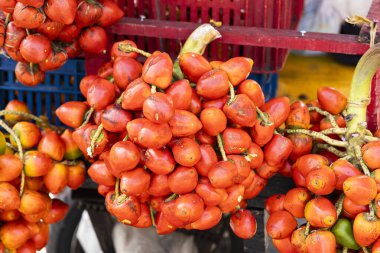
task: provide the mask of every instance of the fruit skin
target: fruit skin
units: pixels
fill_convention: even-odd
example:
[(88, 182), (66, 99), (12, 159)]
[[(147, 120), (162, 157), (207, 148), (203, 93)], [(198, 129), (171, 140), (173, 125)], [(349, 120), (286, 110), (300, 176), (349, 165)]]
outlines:
[(318, 88), (317, 93), (318, 101), (322, 107), (324, 109), (332, 114), (336, 115), (343, 111), (346, 107), (347, 103), (347, 98), (340, 92), (333, 88), (329, 87), (322, 87)]
[(343, 184), (343, 188), (344, 194), (354, 202), (359, 205), (368, 205), (375, 197), (377, 193), (377, 186), (375, 180), (368, 176), (362, 175), (361, 176), (357, 176), (351, 177), (345, 180)]
[(306, 243), (306, 239), (307, 237), (305, 233), (306, 229), (306, 226), (301, 226), (292, 233), (291, 238), (291, 243), (293, 247), (297, 253), (307, 253)]
[(275, 194), (266, 199), (265, 204), (265, 210), (270, 214), (277, 211), (284, 210), (284, 203), (285, 195), (283, 194)]
[(76, 128), (80, 127), (84, 119), (85, 114), (88, 109), (88, 105), (82, 102), (76, 101), (68, 101), (57, 108), (55, 112), (60, 121), (64, 124), (69, 127)]
[(196, 221), (186, 226), (186, 228), (200, 230), (205, 230), (210, 229), (218, 224), (219, 222), (222, 218), (222, 213), (220, 209), (218, 207), (214, 206), (207, 206), (202, 214), (201, 218), (200, 218)]
[(158, 87), (159, 88), (164, 89), (168, 88), (172, 80), (173, 67), (173, 63), (170, 57), (167, 53), (156, 51), (152, 55), (148, 57), (143, 66), (142, 71), (142, 77), (145, 82)]
[(243, 210), (241, 209), (236, 212), (230, 217), (230, 226), (233, 232), (239, 237), (243, 239), (249, 239), (253, 237), (256, 233), (257, 229), (257, 223), (255, 218), (251, 211), (247, 210)]
[(277, 128), (283, 124), (286, 120), (287, 119), (290, 112), (290, 102), (289, 98), (285, 97), (279, 97), (270, 100), (262, 106), (260, 108), (262, 111), (268, 113), (273, 119), (275, 128)]
[(84, 51), (89, 53), (98, 54), (105, 53), (107, 49), (107, 35), (103, 27), (97, 26), (92, 26), (83, 31), (79, 37), (78, 41), (80, 46), (83, 50)]
[(1, 182), (6, 181), (11, 181), (17, 178), (21, 173), (23, 166), (22, 162), (21, 161), (17, 156), (10, 154), (3, 154), (5, 155), (0, 155), (0, 180)]
[(65, 152), (65, 145), (63, 141), (59, 135), (56, 132), (52, 131), (47, 131), (42, 137), (39, 143), (38, 147), (38, 151), (46, 154), (50, 156), (53, 160), (60, 161), (63, 159)]
[[(30, 111), (28, 107), (24, 102), (17, 100), (12, 100), (10, 101), (9, 101), (5, 108), (5, 110), (20, 111), (18, 112), (30, 113)], [(10, 114), (8, 115), (4, 115), (4, 119), (8, 121), (26, 121), (27, 119), (20, 115)]]
[(284, 209), (290, 212), (294, 217), (299, 218), (304, 218), (304, 210), (307, 203), (312, 197), (310, 192), (306, 189), (302, 187), (297, 187), (299, 188), (294, 188), (288, 191), (285, 196), (283, 205)]
[(269, 218), (266, 225), (266, 230), (269, 236), (273, 239), (283, 239), (290, 236), (297, 227), (297, 221), (288, 211), (282, 210), (272, 213)]
[(336, 251), (336, 241), (335, 237), (333, 233), (329, 231), (323, 231), (320, 230), (313, 232), (307, 236), (306, 240), (306, 244), (307, 252), (310, 253), (335, 253)]
[(72, 136), (72, 131), (68, 129), (67, 129), (61, 134), (61, 138), (64, 144), (65, 150), (64, 154), (64, 158), (68, 160), (75, 160), (82, 156), (82, 154), (80, 150), (77, 145), (76, 145)]
[(282, 239), (272, 239), (272, 242), (275, 247), (278, 251), (278, 252), (285, 253), (293, 253), (296, 251), (291, 243), (291, 238), (289, 237), (286, 238)]
[(276, 134), (266, 146), (265, 145), (264, 152), (264, 158), (268, 165), (277, 166), (281, 165), (289, 156), (292, 152), (293, 146), (292, 142), (287, 138), (281, 135)]
[(24, 167), (25, 175), (31, 177), (38, 177), (46, 175), (53, 166), (53, 162), (49, 156), (43, 153), (36, 151), (29, 151), (25, 153), (24, 163)]
[(366, 247), (370, 245), (376, 241), (379, 238), (380, 234), (380, 221), (376, 216), (376, 215), (372, 217), (369, 212), (364, 212), (359, 214), (355, 217), (355, 219), (353, 225), (353, 232), (355, 240), (360, 247)]
[(363, 159), (367, 166), (372, 170), (379, 168), (380, 168), (380, 158), (378, 154), (379, 154), (380, 150), (380, 141), (375, 141), (377, 142), (373, 142), (365, 144), (361, 149)]
[[(37, 145), (40, 140), (41, 136), (41, 133), (39, 129), (35, 124), (28, 122), (19, 122), (14, 125), (12, 129), (19, 138), (22, 146), (25, 149), (30, 149)], [(16, 146), (17, 148), (17, 144), (13, 137), (11, 136), (10, 140), (12, 145)]]
[(331, 168), (327, 166), (323, 166), (320, 168), (309, 172), (306, 178), (306, 185), (309, 190), (314, 193), (318, 195), (327, 195), (333, 192), (336, 187), (336, 178), (335, 174)]
[(13, 221), (5, 224), (0, 228), (0, 237), (1, 241), (7, 249), (15, 249), (20, 247), (26, 243), (26, 242), (30, 237), (30, 231), (26, 225), (19, 221)]
[(355, 241), (353, 233), (352, 223), (347, 219), (342, 218), (338, 220), (334, 226), (332, 227), (331, 231), (334, 235), (338, 244), (342, 245), (342, 246), (347, 248), (356, 250), (360, 249), (360, 247)]
[(11, 184), (6, 182), (1, 182), (0, 185), (0, 209), (8, 211), (18, 209), (20, 206), (20, 202), (19, 193), (17, 189)]
[(187, 52), (182, 54), (179, 56), (179, 65), (184, 74), (185, 74), (190, 81), (196, 83), (203, 74), (211, 70), (212, 70), (212, 68), (206, 58), (199, 54), (191, 52)]
[(311, 226), (313, 226), (321, 228), (328, 228), (334, 225), (337, 219), (337, 213), (333, 204), (327, 199), (323, 197), (318, 197), (311, 200), (306, 204), (305, 209), (305, 216), (306, 220), (310, 223)]
[(357, 176), (361, 175), (362, 173), (353, 165), (347, 161), (340, 159), (331, 164), (330, 168), (334, 171), (336, 178), (336, 184), (335, 188), (338, 190), (343, 190), (343, 184), (346, 179), (350, 177)]
[(57, 194), (63, 191), (67, 184), (68, 172), (69, 174), (68, 169), (65, 165), (60, 163), (56, 163), (48, 172), (44, 177), (44, 183), (46, 187), (51, 193), (56, 194)]
[(77, 4), (75, 0), (60, 1), (58, 0), (47, 0), (45, 6), (44, 5), (44, 10), (46, 14), (50, 19), (67, 25), (73, 23), (76, 13)]

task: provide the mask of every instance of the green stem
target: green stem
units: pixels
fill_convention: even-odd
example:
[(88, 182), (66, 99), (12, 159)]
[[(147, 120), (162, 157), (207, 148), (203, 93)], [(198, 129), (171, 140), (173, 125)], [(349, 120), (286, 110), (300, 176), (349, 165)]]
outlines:
[(323, 149), (327, 150), (332, 153), (339, 157), (343, 157), (347, 156), (347, 153), (343, 151), (339, 150), (334, 147), (327, 144), (318, 143), (317, 145), (316, 143), (316, 148), (319, 149)]
[(362, 247), (363, 253), (369, 253), (369, 252), (366, 247)]
[(177, 198), (178, 198), (179, 195), (175, 193), (174, 193), (168, 197), (164, 202), (166, 203), (171, 201)]
[(222, 138), (221, 134), (218, 134), (217, 137), (217, 139), (219, 150), (222, 156), (223, 160), (223, 161), (227, 161), (227, 157), (225, 152)]
[(348, 248), (347, 247), (343, 247), (343, 249), (342, 253), (348, 253)]
[(342, 193), (339, 198), (335, 204), (336, 211), (337, 213), (337, 217), (339, 217), (342, 211), (343, 207), (343, 203), (345, 195)]
[(94, 111), (94, 108), (92, 107), (86, 112), (84, 120), (81, 126), (80, 127), (80, 128), (84, 126), (89, 122), (92, 115)]
[(228, 100), (227, 105), (229, 105), (236, 99), (235, 94), (234, 86), (230, 83), (229, 82), (230, 97), (229, 102)]
[(367, 50), (367, 52), (362, 56), (357, 65), (355, 69), (351, 83), (347, 112), (348, 117), (352, 117), (352, 119), (347, 122), (347, 139), (349, 140), (353, 133), (358, 132), (359, 125), (366, 125), (366, 120), (367, 106), (370, 101), (371, 85), (373, 77), (380, 66), (380, 44), (376, 44), (376, 45)]
[(362, 157), (361, 150), (359, 146), (355, 146), (354, 149), (355, 154), (356, 158), (359, 162), (361, 166), (362, 170), (363, 171), (365, 175), (370, 176), (370, 172)]
[(153, 85), (151, 87), (151, 92), (152, 94), (157, 92), (157, 86)]
[(152, 225), (155, 227), (156, 226), (154, 214), (154, 211), (151, 205), (149, 205), (151, 219), (152, 221)]
[(256, 112), (258, 115), (258, 116), (266, 126), (270, 126), (273, 125), (273, 122), (270, 121), (268, 115), (262, 111), (257, 107), (256, 108)]
[[(23, 148), (21, 142), (19, 138), (13, 130), (2, 120), (0, 120), (0, 126), (11, 135), (16, 142), (20, 160), (24, 165), (24, 157)], [(25, 183), (25, 178), (24, 167), (21, 172), (21, 179), (19, 196), (22, 196), (24, 191)]]
[(332, 114), (317, 107), (308, 107), (309, 111), (315, 111), (320, 114), (326, 116), (328, 120), (329, 120), (333, 127), (334, 128), (339, 128), (339, 127), (334, 116)]
[(320, 133), (325, 135), (334, 134), (339, 134), (337, 135), (345, 134), (347, 130), (346, 128), (328, 128), (330, 129), (326, 129), (319, 132)]
[(310, 233), (310, 223), (308, 222), (307, 221), (305, 230), (305, 234), (307, 237)]
[(89, 157), (93, 158), (95, 145), (97, 140), (99, 137), (103, 129), (103, 124), (100, 124), (97, 129), (93, 136), (92, 136), (90, 144), (90, 147), (87, 148), (87, 153)]
[(120, 43), (118, 47), (119, 50), (125, 53), (135, 52), (148, 58), (149, 56), (150, 58), (151, 54), (147, 52), (132, 46), (128, 44), (126, 44)]
[(304, 129), (286, 129), (285, 132), (290, 133), (299, 133), (308, 135), (316, 139), (320, 139), (333, 146), (340, 147), (347, 147), (348, 145), (346, 142), (335, 140), (329, 137), (318, 132), (313, 131)]
[(122, 103), (124, 92), (123, 92), (118, 99), (117, 98), (116, 104), (121, 105)]
[(17, 152), (17, 148), (16, 148), (11, 144), (7, 142), (6, 145), (7, 147), (11, 149), (15, 152)]
[(369, 142), (380, 141), (380, 138), (375, 137), (371, 136), (370, 136), (366, 135), (368, 136), (364, 136), (364, 140), (367, 142)]
[(120, 183), (120, 179), (118, 178), (116, 178), (115, 189), (115, 199), (119, 197), (120, 195), (120, 191), (119, 187)]

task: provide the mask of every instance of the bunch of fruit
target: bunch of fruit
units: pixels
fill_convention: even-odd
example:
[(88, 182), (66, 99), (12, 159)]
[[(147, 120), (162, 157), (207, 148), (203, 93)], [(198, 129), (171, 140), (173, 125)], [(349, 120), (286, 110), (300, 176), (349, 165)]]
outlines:
[(95, 0), (85, 0), (81, 1), (71, 0), (62, 1), (58, 0), (0, 0), (0, 8), (4, 15), (0, 25), (0, 45), (9, 57), (18, 62), (15, 69), (16, 78), (25, 85), (30, 86), (34, 86), (44, 81), (46, 71), (58, 69), (70, 58), (78, 57), (82, 51), (97, 54), (105, 53), (107, 46), (107, 37), (104, 28), (113, 24), (123, 17), (124, 13), (113, 0), (103, 0), (99, 2)]
[[(360, 136), (357, 131), (352, 135), (348, 134), (353, 116), (346, 112), (348, 102), (347, 98), (335, 89), (324, 87), (317, 90), (318, 101), (311, 101), (309, 109), (300, 101), (293, 103), (290, 111), (287, 115), (287, 128), (283, 130), (289, 139), (298, 141), (294, 142), (288, 174), (293, 180), (296, 186), (285, 194), (276, 194), (266, 200), (266, 209), (270, 215), (265, 228), (279, 252), (300, 252), (309, 253), (320, 252), (333, 253), (338, 248), (345, 252), (361, 250), (368, 253), (367, 247), (371, 247), (373, 252), (380, 252), (380, 201), (380, 140), (378, 131), (374, 136), (363, 126), (364, 135)], [(306, 224), (298, 227), (297, 219), (306, 219)]]
[[(26, 105), (20, 101), (14, 100), (9, 102), (4, 111), (0, 111), (0, 115), (4, 117), (4, 121), (0, 119), (0, 125), (6, 134), (0, 133), (0, 244), (0, 253), (6, 249), (15, 252), (35, 252), (41, 249), (47, 244), (49, 236), (49, 224), (57, 222), (64, 218), (68, 210), (68, 205), (56, 198), (51, 198), (52, 194), (57, 194), (63, 191), (66, 186), (76, 190), (84, 182), (86, 174), (84, 163), (78, 160), (82, 155), (74, 141), (70, 130), (65, 130), (61, 135), (56, 132), (57, 128), (50, 125), (43, 119), (30, 114)], [(34, 120), (36, 124), (29, 121)]]
[[(231, 214), (230, 223), (232, 229), (240, 238), (251, 238), (256, 232), (256, 221), (252, 213), (246, 209), (246, 200), (257, 196), (265, 186), (269, 177), (264, 171), (275, 167), (277, 171), (286, 166), (284, 162), (292, 152), (292, 141), (279, 134), (275, 134), (275, 129), (285, 122), (290, 107), (288, 98), (277, 98), (265, 103), (264, 93), (255, 81), (247, 79), (253, 64), (251, 59), (240, 57), (233, 58), (225, 62), (208, 61), (200, 54), (189, 52), (180, 54), (178, 62), (181, 72), (176, 69), (167, 53), (157, 51), (151, 54), (139, 50), (131, 40), (114, 43), (110, 61), (99, 70), (98, 75), (85, 76), (80, 83), (80, 90), (87, 100), (83, 102), (72, 101), (62, 104), (55, 112), (65, 125), (76, 129), (73, 133), (74, 141), (92, 164), (87, 173), (98, 185), (98, 192), (105, 196), (106, 207), (120, 222), (137, 227), (148, 227), (154, 224), (159, 234), (169, 233), (178, 228), (205, 230), (219, 223), (223, 214)], [(142, 66), (136, 59), (138, 53), (148, 57)], [(185, 75), (183, 79), (173, 80), (173, 76)]]

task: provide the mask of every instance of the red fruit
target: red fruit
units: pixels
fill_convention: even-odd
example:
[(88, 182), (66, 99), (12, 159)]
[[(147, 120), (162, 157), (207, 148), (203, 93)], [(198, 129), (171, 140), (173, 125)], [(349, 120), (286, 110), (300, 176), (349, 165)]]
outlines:
[(275, 128), (277, 128), (283, 124), (288, 117), (288, 116), (290, 112), (290, 103), (289, 98), (285, 97), (279, 97), (270, 100), (262, 106), (261, 107), (260, 109), (264, 112), (268, 113), (272, 118), (274, 122)]
[(16, 79), (21, 83), (27, 86), (36, 86), (36, 85), (44, 82), (45, 78), (45, 72), (41, 71), (38, 66), (39, 65), (33, 65), (32, 67), (28, 64), (23, 62), (19, 62), (16, 64), (15, 71)]
[(75, 58), (81, 55), (82, 51), (80, 47), (77, 39), (75, 39), (72, 43), (68, 44), (64, 47), (64, 49), (66, 52), (69, 58)]
[[(133, 41), (129, 40), (125, 40), (117, 42), (116, 42), (112, 45), (111, 52), (111, 58), (113, 61), (116, 60), (117, 57), (124, 57), (137, 58), (138, 54), (135, 52), (125, 52), (120, 50), (120, 47), (123, 46), (130, 46), (136, 48), (137, 48), (137, 46)], [(103, 1), (106, 2), (112, 2), (110, 1)], [(104, 14), (104, 9), (103, 12)], [(115, 4), (114, 2), (113, 4)]]
[(166, 196), (171, 193), (171, 191), (168, 185), (168, 176), (166, 175), (153, 175), (151, 180), (149, 190), (148, 188), (148, 193), (153, 196), (157, 197), (161, 197)]
[(356, 216), (353, 225), (353, 232), (355, 240), (360, 247), (365, 247), (369, 246), (373, 243), (379, 238), (380, 234), (380, 220), (375, 216), (371, 216), (370, 212), (364, 212), (366, 213), (361, 213)]
[(309, 172), (306, 178), (306, 185), (309, 190), (315, 194), (320, 195), (327, 195), (333, 192), (336, 186), (336, 179), (335, 174), (331, 168), (327, 166), (324, 166), (320, 168)]
[(197, 82), (196, 89), (197, 94), (207, 99), (215, 99), (220, 98), (227, 95), (229, 90), (229, 85), (228, 76), (226, 72), (222, 70), (216, 69), (215, 70), (211, 70), (202, 75)]
[(186, 137), (190, 135), (196, 134), (202, 127), (202, 123), (201, 122), (195, 114), (188, 111), (182, 110), (178, 110), (176, 109), (172, 118), (168, 122), (174, 137)]
[(173, 67), (173, 63), (170, 57), (167, 53), (156, 51), (149, 57), (148, 57), (143, 66), (142, 71), (142, 77), (145, 82), (158, 87), (158, 88), (165, 89), (170, 85), (172, 78)]
[(323, 252), (330, 253), (335, 253), (336, 251), (336, 240), (334, 235), (332, 232), (328, 231), (316, 230), (318, 231), (313, 232), (307, 236), (306, 241), (306, 249), (308, 253), (319, 253)]
[(15, 6), (14, 13), (13, 11), (13, 16), (14, 22), (18, 27), (28, 29), (35, 29), (39, 27), (43, 24), (45, 20), (44, 13), (39, 9), (35, 7), (18, 2)]
[(284, 210), (284, 205), (285, 195), (283, 194), (276, 194), (269, 197), (265, 200), (265, 207), (266, 211), (270, 214), (277, 211)]
[(362, 175), (361, 176), (357, 176), (351, 177), (345, 180), (343, 184), (343, 188), (344, 194), (354, 202), (357, 204), (362, 205), (368, 205), (375, 197), (377, 193), (377, 186), (375, 180), (368, 176)]
[(120, 89), (125, 90), (132, 81), (140, 77), (142, 72), (142, 66), (139, 62), (134, 59), (130, 57), (119, 57), (114, 60), (113, 69), (113, 75), (115, 83)]
[(174, 109), (173, 102), (170, 97), (163, 93), (157, 92), (158, 93), (154, 93), (147, 98), (144, 102), (143, 107), (143, 111), (145, 118), (155, 123), (162, 124), (162, 123), (166, 123), (173, 117), (174, 113)]
[(20, 159), (16, 156), (11, 154), (5, 154), (0, 156), (0, 181), (2, 182), (7, 181), (11, 181), (15, 179), (20, 175), (23, 168), (23, 164)]
[(147, 204), (143, 203), (141, 203), (141, 213), (139, 218), (138, 219), (137, 223), (133, 225), (134, 227), (141, 228), (147, 228), (152, 226), (152, 221), (149, 208)]
[(93, 26), (84, 30), (80, 35), (78, 41), (80, 46), (83, 50), (84, 51), (88, 53), (98, 54), (105, 53), (107, 48), (107, 35), (105, 31), (102, 27), (97, 26)]
[(237, 90), (238, 94), (246, 94), (257, 107), (261, 107), (265, 102), (265, 97), (260, 85), (255, 81), (253, 80), (247, 79), (240, 83)]
[(362, 174), (356, 167), (349, 162), (345, 160), (338, 160), (331, 164), (331, 168), (335, 174), (336, 179), (336, 183), (335, 188), (338, 190), (343, 190), (343, 184), (345, 180), (349, 178), (354, 176), (358, 176)]
[(184, 79), (182, 79), (171, 84), (170, 86), (165, 92), (171, 99), (173, 102), (174, 109), (186, 110), (190, 107), (192, 99), (192, 89), (188, 80)]
[(98, 184), (104, 185), (107, 186), (114, 186), (116, 181), (115, 178), (108, 169), (104, 161), (96, 161), (96, 162), (92, 164), (88, 170), (88, 174), (92, 180)]
[(220, 221), (222, 217), (222, 213), (220, 209), (218, 207), (212, 206), (206, 206), (204, 210), (201, 217), (196, 221), (188, 225), (186, 228), (190, 229), (203, 230), (207, 230), (212, 228), (217, 225)]
[(265, 179), (268, 179), (272, 177), (280, 170), (282, 165), (276, 166), (272, 166), (267, 163), (268, 162), (263, 162), (263, 164), (257, 170), (256, 168), (256, 173), (261, 177)]
[(246, 154), (245, 159), (249, 162), (251, 169), (256, 169), (260, 168), (263, 163), (264, 158), (264, 154), (262, 150), (258, 145), (253, 142), (252, 142), (249, 147), (247, 151), (247, 156)]
[(51, 193), (56, 194), (57, 194), (63, 191), (63, 190), (67, 184), (68, 173), (68, 169), (64, 164), (56, 163), (49, 171), (44, 177), (44, 183), (46, 187)]
[(198, 183), (198, 174), (195, 168), (194, 167), (190, 167), (178, 166), (168, 177), (168, 184), (170, 189), (173, 193), (182, 194), (189, 193), (193, 191), (197, 185)]
[(307, 236), (305, 232), (306, 232), (306, 226), (301, 226), (293, 232), (291, 238), (291, 242), (292, 246), (297, 253), (307, 253), (306, 244), (306, 240)]
[(264, 189), (268, 182), (267, 180), (260, 177), (259, 175), (255, 174), (252, 182), (249, 186), (245, 188), (244, 199), (249, 199), (255, 197)]
[(323, 197), (318, 197), (309, 201), (306, 205), (304, 211), (305, 216), (306, 220), (311, 224), (309, 225), (320, 228), (328, 228), (332, 226), (333, 226), (337, 219), (337, 213), (335, 208), (333, 204), (327, 199)]
[(203, 127), (203, 131), (205, 131), (208, 135), (213, 136), (215, 136), (224, 131), (227, 125), (227, 118), (223, 111), (217, 108), (206, 108), (201, 112), (200, 117), (200, 119), (202, 123)]
[(313, 139), (309, 136), (304, 134), (300, 134), (296, 133), (297, 134), (291, 134), (286, 137), (292, 142), (293, 146), (292, 153), (291, 151), (290, 157), (289, 155), (290, 160), (295, 162), (298, 158), (304, 155), (311, 153), (312, 149)]
[(68, 56), (66, 52), (64, 51), (57, 52), (55, 53), (52, 51), (48, 57), (44, 62), (39, 63), (39, 66), (42, 71), (54, 70), (58, 69), (65, 64), (68, 59)]
[(146, 171), (142, 168), (136, 168), (136, 169), (124, 172), (121, 174), (120, 183), (120, 191), (128, 196), (137, 196), (142, 194), (148, 190), (150, 184), (151, 174)]
[(380, 151), (380, 141), (378, 141), (374, 142), (368, 143), (363, 146), (361, 150), (363, 157), (363, 159), (367, 166), (372, 170), (379, 168), (380, 168), (380, 159), (378, 155)]
[(86, 95), (88, 104), (96, 110), (100, 110), (103, 109), (113, 102), (116, 96), (114, 84), (107, 80), (105, 79), (99, 78), (95, 80), (94, 80), (92, 84), (89, 88)]
[(241, 208), (240, 205), (243, 199), (244, 191), (245, 189), (243, 185), (239, 184), (235, 184), (230, 187), (226, 189), (228, 194), (227, 198), (220, 203), (219, 206), (223, 214), (224, 213), (231, 213)]
[(247, 132), (241, 129), (235, 128), (226, 128), (223, 133), (222, 137), (223, 139), (224, 149), (227, 155), (228, 154), (239, 154), (245, 152), (249, 147), (251, 143), (251, 139)]
[(99, 25), (104, 26), (102, 27), (107, 27), (112, 25), (121, 19), (124, 15), (124, 13), (116, 3), (110, 0), (103, 0), (102, 3), (103, 8), (102, 14), (99, 20), (98, 21)]
[(120, 173), (134, 169), (140, 161), (140, 152), (136, 145), (129, 141), (121, 141), (114, 144), (110, 150), (109, 157), (108, 161), (110, 165), (112, 170), (112, 174), (118, 176)]
[(299, 218), (304, 218), (304, 211), (306, 204), (311, 198), (312, 197), (310, 192), (306, 189), (301, 187), (297, 188), (294, 188), (288, 191), (285, 196), (283, 205), (285, 209), (291, 213), (294, 217)]
[(173, 148), (172, 146), (172, 151), (174, 158), (176, 162), (183, 166), (191, 167), (193, 166), (200, 161), (201, 157), (201, 153), (199, 144), (195, 141), (193, 139), (187, 138), (182, 138), (175, 142)]
[(71, 24), (69, 25), (65, 25), (59, 34), (58, 37), (59, 40), (66, 43), (73, 43), (78, 37), (82, 29), (75, 24)]
[(8, 0), (10, 1), (1, 1), (0, 4), (0, 9), (4, 12), (13, 13), (14, 8), (17, 2), (18, 1), (12, 0)]
[(108, 192), (107, 196), (111, 195), (111, 201), (109, 209), (114, 216), (121, 222), (128, 225), (132, 225), (136, 224), (141, 214), (141, 204), (135, 196), (127, 196), (124, 194), (122, 194), (117, 197), (115, 196), (113, 192)]
[(328, 162), (327, 158), (317, 154), (309, 154), (301, 157), (297, 159), (295, 165), (303, 177), (306, 177), (309, 172), (315, 169), (321, 168), (321, 167), (325, 165), (328, 166)]
[(4, 182), (0, 182), (0, 209), (2, 210), (9, 211), (18, 209), (20, 206), (20, 200), (18, 191), (14, 186), (9, 183)]
[(293, 148), (293, 145), (291, 141), (287, 138), (281, 135), (276, 134), (266, 146), (265, 145), (264, 152), (264, 156), (265, 160), (269, 165), (278, 166), (284, 163), (291, 153)]
[(235, 96), (234, 100), (228, 102), (223, 106), (223, 110), (227, 117), (227, 118), (231, 120), (232, 122), (244, 127), (253, 127), (256, 122), (256, 107), (254, 104), (247, 95), (243, 94), (240, 94)]
[(197, 164), (196, 163), (195, 167), (197, 170), (198, 174), (207, 177), (210, 169), (214, 164), (218, 162), (218, 159), (216, 153), (211, 145), (207, 144), (201, 144), (200, 146), (201, 158)]
[(103, 125), (104, 129), (105, 129), (110, 132), (120, 133), (121, 132), (125, 132), (127, 123), (133, 119), (133, 118), (132, 114), (128, 111), (124, 110), (117, 104), (113, 105), (109, 105), (103, 112), (101, 116), (101, 122)]
[(73, 23), (76, 13), (77, 4), (75, 0), (62, 1), (56, 0), (47, 0), (44, 7), (45, 14), (52, 20), (58, 22), (62, 23), (67, 25)]
[[(167, 123), (161, 124), (156, 124), (145, 119), (146, 120), (139, 130), (136, 140), (138, 144), (144, 147), (149, 148), (159, 149), (165, 146), (172, 138), (172, 133), (168, 124)], [(131, 123), (135, 120), (133, 120), (127, 124), (127, 129), (128, 133), (132, 140), (132, 135), (130, 131), (129, 130), (129, 126), (133, 126), (132, 125)]]
[(346, 196), (343, 201), (343, 211), (344, 215), (348, 218), (353, 219), (360, 213), (369, 211), (369, 206), (365, 205), (359, 205), (354, 202), (348, 198)]
[(68, 166), (68, 177), (67, 186), (74, 190), (78, 189), (84, 182), (86, 177), (86, 169), (84, 164), (81, 160), (77, 165), (72, 166)]
[(335, 89), (331, 87), (319, 87), (317, 91), (318, 102), (319, 102), (323, 109), (333, 114), (338, 114), (343, 111), (346, 107), (347, 103), (347, 99), (345, 95)]
[(191, 193), (182, 195), (175, 200), (174, 210), (174, 216), (186, 224), (189, 224), (196, 221), (201, 218), (202, 215), (204, 210), (204, 204), (203, 200), (196, 194)]
[(228, 75), (229, 80), (233, 86), (236, 86), (247, 78), (250, 73), (252, 69), (253, 64), (253, 60), (249, 58), (243, 57), (234, 57), (224, 62), (220, 65), (220, 69), (224, 70)]
[(27, 214), (25, 215), (32, 214), (36, 214), (42, 212), (46, 210), (48, 206), (48, 204), (45, 199), (45, 196), (41, 193), (36, 191), (26, 190), (23, 194), (21, 198), (19, 210), (22, 214)]
[(162, 235), (171, 233), (176, 230), (176, 227), (175, 227), (169, 223), (165, 216), (162, 212), (158, 212), (155, 217), (156, 225), (156, 230), (157, 234)]
[(228, 159), (233, 161), (237, 169), (237, 175), (234, 180), (236, 184), (240, 184), (241, 183), (249, 176), (251, 169), (249, 164), (246, 159), (242, 156), (238, 155), (228, 155), (227, 158)]
[(233, 214), (230, 219), (230, 226), (233, 232), (239, 237), (243, 239), (249, 239), (253, 237), (256, 233), (257, 229), (257, 223), (255, 218), (251, 211), (247, 210), (241, 210), (240, 208), (240, 210)]
[(56, 132), (52, 131), (47, 131), (42, 137), (39, 143), (38, 147), (38, 151), (46, 154), (50, 156), (53, 160), (60, 161), (62, 160), (65, 152), (65, 145), (63, 141), (59, 135)]
[(11, 222), (5, 223), (0, 229), (0, 237), (1, 241), (7, 249), (15, 249), (20, 247), (25, 244), (30, 237), (30, 231), (26, 225), (19, 221), (13, 221)]
[(208, 177), (212, 185), (213, 186), (217, 188), (226, 188), (231, 186), (234, 184), (234, 180), (236, 177), (238, 173), (237, 168), (233, 162), (229, 160), (225, 161), (220, 161), (213, 165), (210, 169), (208, 175)]
[(208, 61), (202, 55), (190, 52), (182, 53), (179, 57), (179, 64), (181, 68), (182, 71), (190, 81), (196, 83), (201, 76), (212, 69), (212, 68)]
[(88, 107), (85, 103), (77, 101), (70, 101), (63, 104), (59, 107), (57, 108), (56, 113), (57, 116), (61, 122), (70, 127), (74, 128), (78, 128), (82, 123), (84, 119), (85, 114), (88, 109)]
[(145, 166), (149, 168), (153, 173), (158, 174), (168, 174), (174, 170), (175, 166), (175, 161), (172, 154), (169, 150), (165, 149), (147, 149), (144, 154), (143, 159), (145, 163)]
[(214, 206), (218, 205), (223, 201), (227, 200), (228, 195), (225, 189), (221, 188), (217, 188), (213, 187), (209, 181), (210, 180), (201, 180), (203, 181), (199, 182), (195, 189), (195, 191), (203, 200), (205, 205), (208, 206)]
[[(12, 100), (8, 102), (5, 108), (5, 110), (17, 111), (26, 113), (30, 113), (30, 111), (28, 107), (24, 102), (16, 100)], [(9, 115), (4, 115), (4, 119), (8, 121), (25, 121), (28, 120), (24, 117), (20, 115), (12, 114), (7, 114)]]
[(33, 34), (29, 35), (21, 42), (20, 47), (20, 52), (22, 56), (26, 61), (34, 63), (39, 63), (45, 61), (48, 57), (52, 51), (50, 43), (50, 40), (44, 36), (40, 34)]
[(126, 89), (123, 94), (122, 103), (122, 108), (128, 110), (142, 110), (145, 101), (151, 94), (151, 87), (140, 78), (138, 78), (130, 83)]
[(276, 212), (275, 212), (270, 215), (266, 225), (266, 229), (269, 236), (273, 239), (283, 239), (290, 236), (297, 227), (297, 222), (295, 218), (287, 211), (278, 211)]
[(86, 1), (82, 1), (78, 4), (77, 11), (75, 18), (75, 22), (78, 26), (80, 28), (90, 26), (98, 22), (100, 18), (102, 15), (102, 5), (96, 2), (94, 3), (90, 3)]
[[(46, 19), (44, 23), (39, 27), (38, 27), (37, 31), (45, 36), (50, 40), (53, 40), (57, 38), (61, 32), (64, 27), (64, 24), (50, 20), (51, 19)], [(43, 0), (42, 2), (44, 2)]]
[(52, 206), (49, 212), (45, 218), (43, 219), (45, 223), (50, 224), (58, 222), (62, 220), (66, 215), (69, 210), (69, 206), (65, 203), (58, 199), (53, 199), (52, 202)]
[(53, 163), (50, 157), (47, 155), (43, 153), (36, 151), (29, 151), (25, 153), (24, 162), (24, 167), (25, 175), (31, 177), (38, 177), (46, 175), (51, 169), (53, 167)]
[(294, 253), (295, 251), (295, 250), (291, 243), (291, 238), (289, 237), (282, 239), (272, 239), (272, 242), (275, 247), (278, 251), (278, 252), (285, 253)]

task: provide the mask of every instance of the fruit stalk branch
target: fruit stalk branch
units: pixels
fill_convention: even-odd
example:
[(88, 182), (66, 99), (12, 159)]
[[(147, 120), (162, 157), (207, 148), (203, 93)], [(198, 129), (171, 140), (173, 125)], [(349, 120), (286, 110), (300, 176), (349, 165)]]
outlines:
[(126, 44), (120, 43), (118, 47), (119, 50), (125, 53), (135, 52), (148, 58), (149, 56), (150, 58), (151, 54), (147, 52), (132, 46), (128, 44)]
[(347, 147), (348, 145), (346, 142), (335, 140), (325, 135), (318, 132), (313, 131), (304, 129), (285, 129), (285, 132), (288, 133), (299, 133), (308, 135), (314, 138), (315, 139), (320, 139), (324, 141), (330, 145), (338, 147)]
[(218, 147), (224, 161), (227, 161), (227, 157), (225, 152), (222, 138), (221, 134), (218, 134), (217, 137)]
[(316, 143), (316, 148), (319, 149), (324, 149), (334, 154), (339, 157), (343, 157), (347, 156), (347, 153), (327, 144), (319, 143), (317, 145)]
[(103, 124), (100, 124), (95, 132), (91, 138), (90, 147), (87, 148), (87, 153), (89, 157), (93, 158), (94, 154), (94, 151), (95, 145), (102, 132), (103, 128)]
[(84, 126), (89, 122), (92, 115), (94, 111), (94, 109), (92, 106), (86, 113), (84, 119), (84, 120), (81, 126), (80, 127), (80, 128)]
[(328, 112), (321, 109), (317, 107), (308, 107), (309, 111), (315, 111), (320, 114), (325, 116), (330, 122), (334, 129), (335, 128), (339, 128), (339, 127), (334, 116)]

